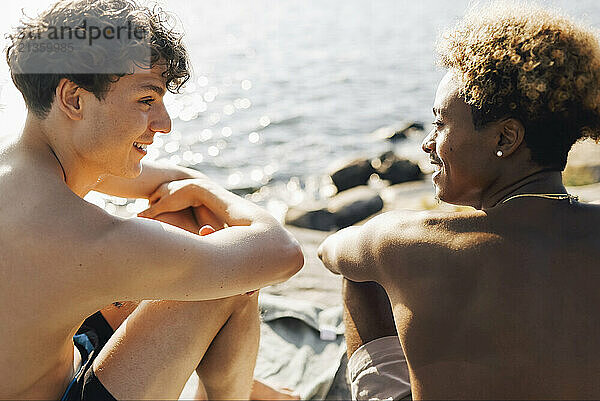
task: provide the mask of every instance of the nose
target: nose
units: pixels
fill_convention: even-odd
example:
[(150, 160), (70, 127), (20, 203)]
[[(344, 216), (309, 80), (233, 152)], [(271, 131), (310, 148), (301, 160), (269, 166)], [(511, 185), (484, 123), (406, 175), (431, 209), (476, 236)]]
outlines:
[(150, 123), (149, 129), (153, 132), (169, 133), (171, 130), (171, 119), (166, 108), (161, 101), (161, 107), (156, 109), (156, 113)]
[(436, 130), (432, 129), (429, 134), (425, 137), (422, 143), (422, 150), (428, 154), (434, 152), (435, 150), (436, 143), (435, 142), (435, 131)]

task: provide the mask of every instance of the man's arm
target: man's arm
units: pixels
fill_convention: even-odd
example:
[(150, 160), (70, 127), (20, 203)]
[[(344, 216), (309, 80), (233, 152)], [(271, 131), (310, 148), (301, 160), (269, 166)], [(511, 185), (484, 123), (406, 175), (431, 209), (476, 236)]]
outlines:
[[(201, 300), (221, 298), (241, 294), (288, 279), (303, 266), (303, 257), (298, 243), (271, 215), (254, 204), (239, 197), (206, 180), (186, 187), (187, 195), (192, 195), (229, 226), (210, 235), (202, 237), (170, 225), (147, 219), (121, 219), (110, 215), (95, 206), (83, 201), (67, 189), (44, 197), (53, 200), (34, 216), (41, 223), (35, 228), (44, 240), (35, 241), (35, 246), (24, 246), (23, 251), (30, 249), (38, 255), (36, 264), (47, 264), (48, 260), (52, 260), (52, 268), (42, 273), (49, 275), (41, 282), (53, 282), (61, 276), (61, 284), (73, 303), (81, 303), (76, 308), (91, 307), (97, 309), (117, 300), (158, 299), (183, 300)], [(56, 291), (54, 286), (49, 296), (56, 297)], [(177, 194), (168, 198), (177, 200)]]
[(177, 180), (197, 178), (202, 178), (206, 176), (195, 170), (179, 166), (163, 163), (159, 163), (151, 161), (142, 161), (142, 173), (138, 177), (131, 179), (109, 175), (103, 177), (92, 190), (100, 192), (110, 195), (127, 198), (140, 198), (147, 199), (161, 184)]
[(396, 269), (405, 264), (405, 260), (400, 260), (400, 256), (405, 247), (403, 235), (409, 234), (410, 227), (405, 223), (405, 215), (397, 212), (388, 212), (372, 218), (362, 226), (355, 226), (344, 229), (328, 237), (320, 246), (318, 252), (320, 258), (326, 267), (335, 274), (339, 274), (352, 281), (356, 282), (373, 281), (381, 283), (386, 268), (392, 264)]

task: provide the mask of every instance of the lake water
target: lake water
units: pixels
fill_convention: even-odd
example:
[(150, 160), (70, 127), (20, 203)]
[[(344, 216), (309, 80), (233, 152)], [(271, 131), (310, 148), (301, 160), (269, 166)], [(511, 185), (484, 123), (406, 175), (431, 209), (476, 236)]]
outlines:
[[(228, 187), (260, 186), (270, 181), (273, 188), (297, 189), (306, 185), (320, 187), (320, 179), (334, 160), (359, 156), (372, 156), (388, 149), (389, 143), (372, 139), (368, 132), (404, 119), (429, 122), (436, 85), (444, 72), (435, 66), (435, 42), (440, 32), (463, 15), (468, 5), (468, 1), (340, 0), (206, 0), (198, 2), (172, 0), (163, 2), (164, 8), (175, 13), (185, 28), (187, 45), (193, 61), (194, 74), (183, 95), (167, 96), (168, 108), (173, 119), (173, 129), (170, 134), (158, 136), (147, 157), (166, 160), (199, 169)], [(6, 63), (2, 62), (0, 77), (2, 109), (0, 113), (5, 134), (17, 131), (24, 118), (24, 107), (8, 76)], [(595, 0), (561, 1), (544, 2), (559, 6), (571, 14), (600, 27), (600, 4)], [(46, 2), (25, 0), (16, 5), (3, 3), (3, 26), (16, 25), (21, 6), (31, 13)], [(409, 155), (419, 151), (416, 140), (401, 147), (400, 151)], [(297, 203), (303, 199), (297, 196), (285, 202)]]

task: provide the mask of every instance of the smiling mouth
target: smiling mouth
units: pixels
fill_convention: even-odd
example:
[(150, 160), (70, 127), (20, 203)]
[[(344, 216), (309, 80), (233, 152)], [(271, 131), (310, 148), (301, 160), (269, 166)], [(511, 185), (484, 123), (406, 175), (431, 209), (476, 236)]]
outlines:
[(441, 168), (442, 164), (441, 160), (436, 157), (430, 157), (430, 163), (433, 165), (440, 166)]
[(433, 177), (437, 176), (441, 171), (442, 169), (442, 164), (441, 160), (436, 157), (432, 156), (430, 156), (430, 165), (431, 163), (434, 167), (434, 170)]
[(133, 143), (134, 148), (135, 148), (142, 153), (145, 154), (147, 153), (147, 150), (148, 144), (144, 144), (136, 142)]

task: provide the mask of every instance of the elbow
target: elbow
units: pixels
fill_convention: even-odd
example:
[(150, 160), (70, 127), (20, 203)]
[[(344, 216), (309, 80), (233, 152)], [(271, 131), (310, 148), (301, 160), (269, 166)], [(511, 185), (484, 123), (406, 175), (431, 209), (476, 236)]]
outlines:
[(300, 271), (304, 265), (304, 256), (300, 245), (295, 238), (291, 237), (285, 253), (286, 267), (286, 272), (287, 276), (286, 279), (289, 279)]
[(335, 239), (334, 234), (326, 238), (320, 245), (317, 251), (317, 255), (323, 264), (328, 270), (334, 274), (341, 274), (337, 267), (337, 261), (335, 255)]
[(301, 246), (295, 238), (286, 230), (282, 228), (283, 233), (280, 237), (279, 246), (275, 247), (276, 256), (273, 260), (278, 260), (278, 265), (277, 270), (279, 274), (278, 281), (282, 282), (287, 280), (299, 272), (304, 265), (304, 257)]

